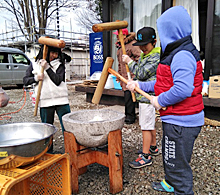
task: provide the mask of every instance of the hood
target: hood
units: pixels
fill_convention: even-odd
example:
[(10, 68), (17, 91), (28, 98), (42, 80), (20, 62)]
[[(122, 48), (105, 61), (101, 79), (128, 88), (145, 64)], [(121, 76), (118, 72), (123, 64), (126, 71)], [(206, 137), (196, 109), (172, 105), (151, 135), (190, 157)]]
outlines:
[(130, 32), (128, 36), (125, 38), (124, 42), (125, 44), (129, 43), (135, 39), (135, 32)]
[[(135, 40), (135, 34), (136, 36), (135, 32), (130, 32), (124, 40), (124, 43), (125, 45), (129, 43), (134, 40)], [(118, 39), (115, 44), (117, 48), (120, 48), (121, 46), (120, 42)]]
[(164, 52), (165, 49), (168, 44), (183, 38), (192, 34), (191, 25), (191, 19), (186, 9), (182, 6), (175, 6), (171, 8), (170, 8), (163, 13), (157, 20), (157, 27), (160, 40), (161, 44), (162, 51)]

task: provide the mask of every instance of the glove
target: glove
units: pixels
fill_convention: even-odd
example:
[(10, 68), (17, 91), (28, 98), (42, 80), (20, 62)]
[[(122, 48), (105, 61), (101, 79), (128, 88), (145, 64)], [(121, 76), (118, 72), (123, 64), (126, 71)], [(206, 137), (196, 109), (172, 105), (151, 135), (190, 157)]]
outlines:
[(140, 88), (139, 87), (138, 81), (128, 80), (128, 82), (126, 86), (126, 88), (132, 92), (135, 92), (135, 87), (136, 87)]
[(120, 80), (117, 76), (116, 78), (116, 82), (119, 83), (120, 81)]
[(35, 81), (42, 81), (44, 78), (44, 74), (42, 73), (38, 73), (38, 74), (34, 76)]
[(39, 60), (39, 62), (40, 66), (44, 68), (44, 70), (46, 70), (50, 67), (46, 60), (43, 59)]
[(0, 107), (4, 107), (7, 106), (7, 105), (9, 101), (9, 97), (8, 96), (2, 88), (0, 86)]
[(122, 61), (128, 64), (133, 61), (128, 55), (123, 54), (122, 57)]
[(150, 101), (150, 103), (154, 106), (156, 110), (160, 110), (162, 107), (158, 102), (158, 96), (151, 96), (152, 98)]

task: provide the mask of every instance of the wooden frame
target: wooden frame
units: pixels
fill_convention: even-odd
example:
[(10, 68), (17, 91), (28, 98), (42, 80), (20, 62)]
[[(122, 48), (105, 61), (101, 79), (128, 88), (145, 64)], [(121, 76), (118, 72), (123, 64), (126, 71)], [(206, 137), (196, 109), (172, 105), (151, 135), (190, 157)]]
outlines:
[(71, 173), (72, 178), (71, 183), (72, 181), (72, 190), (74, 194), (78, 194), (79, 190), (78, 176), (86, 172), (87, 170), (87, 166), (91, 164), (96, 163), (109, 167), (110, 193), (114, 194), (119, 192), (123, 190), (123, 183), (122, 170), (123, 166), (122, 143), (122, 135), (121, 130), (116, 130), (110, 132), (108, 136), (108, 152), (102, 151), (97, 151), (89, 149), (81, 150), (85, 147), (77, 143), (76, 139), (73, 133), (65, 131), (64, 134), (65, 152), (70, 155)]

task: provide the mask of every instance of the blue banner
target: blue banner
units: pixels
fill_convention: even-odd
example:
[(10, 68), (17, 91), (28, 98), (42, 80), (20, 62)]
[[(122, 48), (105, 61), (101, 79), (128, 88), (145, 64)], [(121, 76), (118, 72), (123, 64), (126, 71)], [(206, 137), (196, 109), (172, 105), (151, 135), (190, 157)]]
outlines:
[(102, 71), (103, 67), (103, 33), (101, 32), (97, 32), (99, 33), (90, 33), (89, 35), (90, 53), (90, 75), (91, 75), (96, 71)]

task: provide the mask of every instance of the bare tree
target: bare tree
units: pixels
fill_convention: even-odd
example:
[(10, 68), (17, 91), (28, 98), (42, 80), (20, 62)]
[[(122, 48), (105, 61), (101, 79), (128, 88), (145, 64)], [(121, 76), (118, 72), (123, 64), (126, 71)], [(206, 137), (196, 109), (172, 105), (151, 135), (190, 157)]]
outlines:
[(102, 22), (102, 1), (100, 0), (83, 0), (85, 1), (81, 1), (79, 5), (75, 10), (76, 14), (76, 19), (80, 25), (85, 27), (90, 31), (92, 31), (92, 26), (93, 24)]
[(79, 2), (75, 0), (1, 0), (0, 3), (0, 11), (2, 10), (6, 10), (13, 15), (14, 15), (14, 21), (20, 29), (23, 34), (24, 35), (28, 35), (27, 39), (31, 41), (32, 39), (33, 41), (33, 36), (34, 34), (41, 35), (45, 34), (45, 30), (48, 25), (52, 22), (55, 22), (57, 17), (57, 13), (56, 15), (58, 9), (69, 10), (74, 10), (79, 6)]

